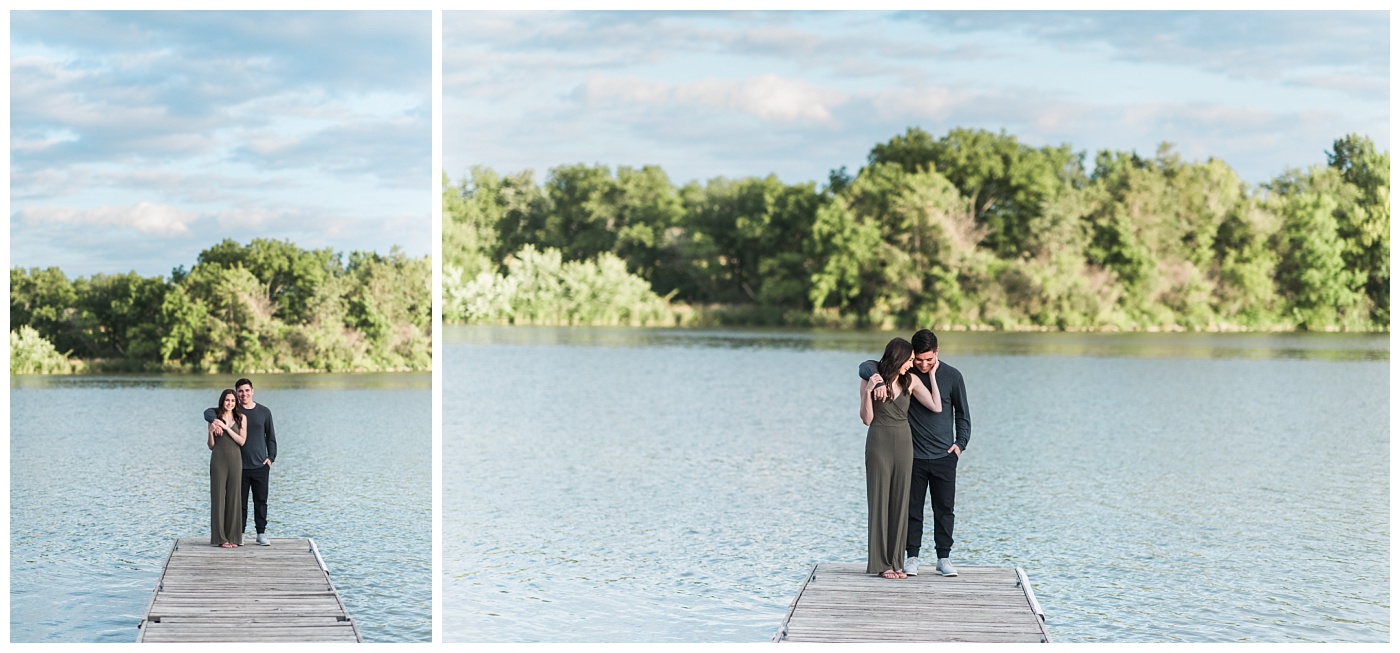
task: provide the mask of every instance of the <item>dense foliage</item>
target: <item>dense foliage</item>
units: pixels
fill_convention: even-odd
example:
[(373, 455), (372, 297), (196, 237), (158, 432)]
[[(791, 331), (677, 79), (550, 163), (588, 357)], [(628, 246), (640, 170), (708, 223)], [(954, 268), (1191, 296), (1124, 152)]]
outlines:
[(17, 374), (59, 374), (80, 371), (83, 367), (81, 362), (72, 360), (56, 350), (52, 343), (46, 340), (33, 328), (26, 325), (10, 332), (11, 372)]
[(176, 268), (169, 278), (139, 276), (134, 272), (69, 280), (59, 268), (10, 269), (10, 313), (12, 329), (12, 373), (54, 371), (16, 358), (14, 342), (27, 342), (25, 351), (44, 351), (24, 329), (31, 329), (60, 356), (88, 360), (96, 369), (219, 371), (228, 372), (425, 370), (431, 367), (431, 269), (428, 257), (410, 259), (396, 248), (388, 255), (352, 251), (347, 260), (330, 250), (303, 250), (286, 241), (255, 239), (245, 246), (228, 239), (202, 252), (192, 269)]
[[(1389, 154), (1378, 152), (1369, 138), (1352, 135), (1335, 141), (1325, 164), (1288, 172), (1254, 189), (1218, 158), (1186, 163), (1165, 143), (1151, 158), (1132, 152), (1099, 151), (1090, 170), (1070, 146), (1032, 148), (1008, 134), (956, 128), (940, 139), (913, 127), (869, 152), (868, 163), (854, 175), (834, 170), (825, 186), (782, 184), (775, 176), (672, 185), (662, 169), (573, 165), (551, 169), (541, 185), (529, 170), (505, 176), (478, 166), (455, 186), (444, 177), (444, 318), (450, 321), (575, 324), (733, 322), (755, 324), (1029, 328), (1370, 330), (1389, 328)], [(610, 292), (559, 290), (597, 287), (601, 278)], [(540, 310), (567, 296), (567, 309)]]

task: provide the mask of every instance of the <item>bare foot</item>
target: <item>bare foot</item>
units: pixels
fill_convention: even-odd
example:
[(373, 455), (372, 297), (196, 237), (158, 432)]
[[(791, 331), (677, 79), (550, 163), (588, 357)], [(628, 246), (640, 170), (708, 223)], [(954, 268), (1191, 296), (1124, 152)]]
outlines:
[(893, 569), (887, 569), (879, 575), (883, 578), (892, 579), (896, 579), (900, 578), (897, 572)]

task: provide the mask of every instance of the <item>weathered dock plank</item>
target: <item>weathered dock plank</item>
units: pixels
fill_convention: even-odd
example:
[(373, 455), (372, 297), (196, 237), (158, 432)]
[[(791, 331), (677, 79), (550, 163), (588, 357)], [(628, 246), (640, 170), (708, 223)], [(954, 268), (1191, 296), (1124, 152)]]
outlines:
[(137, 642), (362, 642), (358, 629), (346, 610), (311, 538), (275, 538), (270, 547), (247, 545), (232, 550), (209, 546), (207, 538), (178, 538), (172, 548), (139, 629)]
[(866, 573), (864, 563), (821, 563), (814, 566), (793, 601), (773, 641), (836, 642), (918, 641), (923, 642), (1050, 642), (1043, 615), (1025, 574), (1019, 569), (985, 566), (958, 566), (958, 577), (942, 577), (929, 568), (921, 575), (898, 580), (885, 579)]

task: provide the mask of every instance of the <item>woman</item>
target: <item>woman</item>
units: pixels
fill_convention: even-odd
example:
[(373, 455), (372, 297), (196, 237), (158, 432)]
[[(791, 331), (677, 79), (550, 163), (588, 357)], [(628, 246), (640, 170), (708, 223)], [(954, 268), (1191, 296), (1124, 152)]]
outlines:
[(227, 388), (221, 394), (217, 408), (218, 420), (222, 425), (222, 432), (208, 435), (207, 445), (211, 451), (210, 469), (211, 523), (211, 545), (226, 548), (235, 548), (241, 544), (243, 526), (242, 521), (241, 480), (242, 474), (241, 447), (246, 440), (246, 422), (238, 406), (235, 391)]
[[(868, 524), (869, 547), (867, 572), (891, 579), (907, 578), (903, 569), (907, 535), (909, 492), (913, 454), (912, 433), (906, 416), (911, 395), (933, 412), (941, 412), (941, 400), (936, 385), (930, 392), (916, 376), (907, 374), (913, 363), (913, 348), (910, 341), (895, 337), (887, 345), (876, 370), (883, 381), (864, 380), (861, 384), (860, 418), (869, 427), (866, 442), (867, 493), (869, 513)], [(886, 381), (890, 386), (887, 400), (876, 402), (871, 395), (874, 389)]]

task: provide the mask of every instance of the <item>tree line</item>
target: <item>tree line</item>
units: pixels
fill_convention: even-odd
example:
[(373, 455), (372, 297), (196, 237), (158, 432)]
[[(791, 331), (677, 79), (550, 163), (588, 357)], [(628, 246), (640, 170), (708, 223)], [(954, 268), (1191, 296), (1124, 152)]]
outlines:
[(444, 319), (466, 323), (840, 325), (909, 328), (934, 325), (975, 328), (1130, 329), (1368, 330), (1389, 329), (1389, 153), (1378, 152), (1370, 138), (1351, 134), (1335, 141), (1323, 162), (1251, 187), (1219, 158), (1189, 163), (1164, 143), (1152, 157), (1107, 149), (1094, 155), (1092, 171), (1069, 145), (1032, 147), (1005, 133), (956, 128), (937, 138), (917, 127), (873, 147), (860, 171), (834, 170), (825, 183), (783, 184), (775, 175), (673, 185), (660, 167), (566, 165), (551, 169), (541, 184), (529, 170), (504, 175), (477, 166), (454, 185), (444, 174), (443, 218)]
[(59, 267), (10, 269), (11, 372), (44, 373), (87, 370), (228, 372), (426, 370), (431, 368), (431, 265), (428, 257), (409, 258), (396, 247), (387, 255), (355, 251), (346, 257), (329, 249), (303, 250), (289, 241), (254, 239), (245, 246), (228, 239), (201, 252), (193, 268), (176, 267), (169, 277), (142, 277), (134, 272), (69, 279)]

